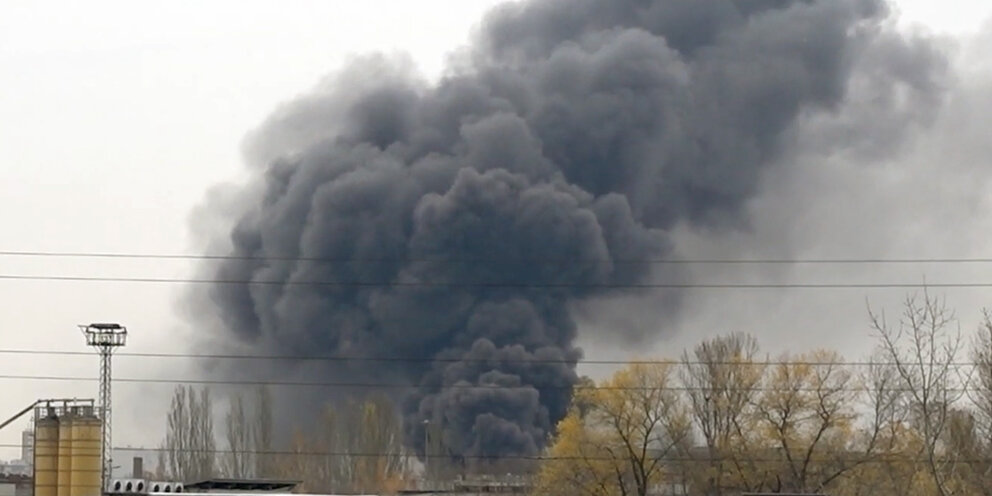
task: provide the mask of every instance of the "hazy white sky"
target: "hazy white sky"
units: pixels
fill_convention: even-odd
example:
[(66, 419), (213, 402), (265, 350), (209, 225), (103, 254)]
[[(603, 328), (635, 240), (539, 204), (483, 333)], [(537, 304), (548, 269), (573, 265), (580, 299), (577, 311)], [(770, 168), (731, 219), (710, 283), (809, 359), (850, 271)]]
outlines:
[[(187, 218), (210, 186), (240, 176), (240, 139), (279, 103), (305, 91), (352, 55), (372, 51), (407, 51), (427, 75), (439, 74), (447, 54), (465, 43), (481, 14), (498, 0), (247, 1), (61, 2), (2, 0), (0, 6), (0, 250), (156, 253), (190, 252)], [(124, 322), (132, 331), (130, 351), (183, 350), (188, 332), (173, 311), (179, 286), (0, 280), (0, 349), (85, 349), (75, 324), (104, 320)], [(189, 267), (183, 262), (159, 262), (44, 259), (0, 256), (0, 274), (108, 275), (166, 277), (188, 275)], [(158, 393), (167, 393), (170, 387), (121, 384), (116, 388), (116, 444), (157, 445), (162, 420)], [(898, 3), (907, 24), (918, 24), (955, 37), (974, 32), (992, 13), (992, 6), (981, 0), (903, 0)], [(5, 394), (0, 397), (0, 418), (40, 397), (96, 395), (96, 383), (29, 382), (0, 379)], [(75, 376), (96, 376), (96, 357), (49, 358), (0, 355), (0, 374)], [(182, 376), (181, 364), (121, 357), (115, 371), (119, 377)], [(0, 431), (0, 444), (19, 442), (17, 430)], [(16, 457), (16, 449), (0, 449), (0, 458)]]

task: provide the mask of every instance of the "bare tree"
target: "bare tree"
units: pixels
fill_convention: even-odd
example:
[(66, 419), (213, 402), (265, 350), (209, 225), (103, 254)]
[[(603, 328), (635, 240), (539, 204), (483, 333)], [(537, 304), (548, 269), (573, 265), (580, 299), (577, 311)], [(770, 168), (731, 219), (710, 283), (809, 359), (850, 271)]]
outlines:
[(167, 468), (167, 472), (170, 477), (182, 480), (188, 480), (189, 475), (194, 471), (192, 459), (192, 428), (189, 416), (189, 409), (187, 403), (187, 394), (185, 386), (180, 386), (175, 389), (167, 417), (167, 431), (164, 443), (165, 460)]
[(191, 397), (189, 404), (193, 429), (195, 463), (196, 471), (194, 475), (196, 479), (205, 479), (214, 476), (216, 456), (216, 446), (213, 427), (213, 412), (212, 401), (209, 389), (203, 387), (199, 392), (199, 401), (192, 400), (193, 390), (191, 386), (188, 390)]
[(350, 466), (351, 460), (343, 446), (342, 438), (344, 433), (339, 428), (340, 423), (337, 409), (327, 405), (318, 421), (315, 430), (308, 435), (299, 430), (294, 434), (289, 453), (283, 454), (275, 458), (274, 468), (278, 471), (279, 476), (302, 480), (301, 490), (313, 493), (336, 493), (349, 490), (350, 484), (349, 480), (352, 470)]
[(864, 392), (863, 397), (863, 409), (866, 419), (861, 428), (860, 453), (864, 454), (863, 462), (842, 485), (844, 489), (839, 494), (854, 496), (906, 496), (918, 493), (918, 473), (926, 472), (913, 449), (915, 438), (913, 431), (907, 425), (908, 411), (904, 406), (904, 396), (899, 375), (896, 369), (890, 362), (886, 352), (878, 349), (870, 358), (860, 378)]
[(964, 394), (969, 379), (960, 374), (957, 363), (962, 347), (962, 338), (953, 313), (947, 306), (944, 299), (933, 297), (925, 289), (922, 298), (911, 296), (905, 300), (900, 321), (894, 325), (887, 322), (884, 313), (877, 313), (869, 307), (871, 326), (878, 335), (882, 352), (893, 367), (904, 397), (904, 407), (908, 409), (909, 421), (919, 431), (922, 441), (919, 456), (924, 460), (928, 474), (932, 479), (935, 491), (941, 496), (955, 494), (955, 485), (950, 482), (950, 474), (954, 472), (954, 454), (943, 452), (941, 445), (954, 407)]
[(352, 425), (358, 428), (350, 431), (354, 433), (350, 443), (354, 456), (351, 465), (354, 469), (352, 480), (352, 489), (359, 492), (381, 490), (387, 483), (405, 477), (406, 459), (403, 448), (402, 427), (400, 417), (391, 400), (383, 396), (374, 395), (354, 408)]
[(977, 423), (976, 427), (982, 440), (988, 445), (992, 445), (992, 314), (987, 310), (983, 310), (983, 322), (973, 340), (970, 357), (974, 365), (974, 385), (971, 399), (974, 404)]
[(316, 459), (318, 466), (316, 470), (315, 490), (326, 492), (334, 492), (347, 486), (350, 469), (346, 460), (340, 455), (343, 451), (342, 434), (336, 409), (326, 405), (318, 429), (318, 434), (314, 440), (314, 445), (321, 454)]
[(395, 487), (408, 476), (408, 459), (402, 444), (402, 430), (401, 419), (392, 402), (384, 396), (372, 396), (363, 401), (350, 400), (343, 405), (330, 405), (325, 409), (317, 429), (310, 435), (297, 432), (290, 453), (282, 456), (278, 467), (282, 476), (301, 479), (305, 482), (303, 489), (308, 492), (335, 493), (366, 493), (383, 492)]
[(251, 437), (254, 445), (255, 461), (254, 474), (259, 477), (271, 477), (275, 470), (273, 448), (273, 418), (271, 393), (267, 387), (262, 386), (257, 389), (255, 409), (253, 423), (251, 430)]
[(314, 493), (321, 492), (323, 488), (319, 487), (320, 479), (318, 459), (312, 454), (317, 450), (316, 445), (303, 433), (297, 430), (294, 434), (288, 451), (281, 453), (270, 458), (273, 470), (280, 475), (301, 481), (297, 489), (304, 493)]
[(214, 471), (215, 451), (211, 398), (207, 389), (201, 389), (198, 395), (193, 387), (179, 386), (175, 389), (167, 420), (167, 431), (163, 449), (165, 453), (165, 466), (170, 477), (184, 481), (191, 481), (211, 477)]
[(957, 453), (964, 452), (961, 456), (970, 462), (964, 472), (970, 486), (984, 496), (992, 495), (992, 313), (985, 308), (981, 325), (973, 339), (970, 356), (973, 366), (973, 380), (969, 389), (974, 414), (969, 418), (963, 418), (959, 415), (952, 419), (952, 445)]
[(168, 477), (168, 470), (166, 460), (166, 454), (167, 450), (164, 444), (160, 444), (156, 455), (157, 459), (156, 468), (154, 475), (157, 480), (166, 480)]
[(252, 429), (249, 424), (243, 397), (239, 392), (231, 398), (228, 412), (225, 418), (225, 430), (227, 446), (227, 451), (224, 466), (227, 475), (236, 478), (247, 478), (253, 475), (254, 467), (252, 440)]

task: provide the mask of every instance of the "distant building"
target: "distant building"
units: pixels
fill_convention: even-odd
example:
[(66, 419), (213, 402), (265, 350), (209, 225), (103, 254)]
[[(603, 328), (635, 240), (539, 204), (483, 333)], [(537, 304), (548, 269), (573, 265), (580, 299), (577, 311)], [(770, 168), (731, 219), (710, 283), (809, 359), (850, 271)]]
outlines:
[(142, 458), (141, 469), (144, 475), (139, 477), (151, 480), (155, 478), (157, 467), (158, 458), (155, 453), (150, 453), (147, 449), (123, 447), (121, 448), (114, 448), (112, 452), (113, 466), (111, 479), (122, 479), (135, 477), (134, 470), (134, 458)]
[(0, 474), (0, 496), (31, 496), (33, 487), (31, 477), (20, 475), (4, 475)]
[(33, 472), (32, 466), (29, 464), (21, 460), (11, 460), (13, 461), (6, 462), (0, 461), (0, 476), (7, 476), (30, 477)]
[(31, 467), (33, 465), (34, 445), (34, 431), (30, 429), (22, 431), (21, 461), (22, 461)]
[[(33, 474), (33, 464), (34, 434), (32, 430), (27, 430), (22, 433), (21, 458), (17, 460), (6, 461), (0, 461), (0, 481), (7, 482), (11, 480), (19, 480), (24, 477), (31, 477)], [(13, 491), (13, 486), (3, 488), (3, 491)], [(0, 492), (0, 496), (10, 496), (3, 492)]]
[(447, 481), (422, 481), (414, 487), (399, 491), (399, 494), (426, 496), (470, 496), (496, 494), (511, 495), (522, 495), (531, 494), (533, 490), (533, 482), (530, 476), (507, 474), (502, 476), (488, 475), (459, 476)]

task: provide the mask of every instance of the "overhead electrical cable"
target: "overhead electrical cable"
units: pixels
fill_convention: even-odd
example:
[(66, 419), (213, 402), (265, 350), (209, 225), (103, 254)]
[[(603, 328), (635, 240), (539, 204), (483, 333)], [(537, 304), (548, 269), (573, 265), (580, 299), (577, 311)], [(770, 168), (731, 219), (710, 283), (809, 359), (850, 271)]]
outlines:
[[(413, 384), (361, 382), (328, 382), (273, 380), (240, 380), (165, 378), (113, 378), (114, 383), (189, 385), (294, 387), (361, 389), (406, 389), (449, 390), (453, 389), (484, 390), (519, 389), (533, 388), (541, 389), (595, 390), (618, 391), (706, 391), (727, 389), (724, 387), (717, 388), (688, 386), (646, 386), (640, 387), (575, 384), (522, 384), (518, 385), (457, 383), (453, 384)], [(820, 387), (787, 387), (753, 386), (738, 389), (755, 392), (776, 392), (780, 391), (813, 393), (827, 391), (864, 392), (873, 391), (871, 386)], [(78, 382), (99, 381), (94, 377), (35, 375), (14, 375), (0, 374), (0, 380), (19, 380)], [(947, 387), (948, 392), (977, 392), (986, 390), (979, 387)], [(911, 392), (911, 388), (901, 387), (892, 387), (885, 390), (896, 392)]]
[[(139, 352), (117, 352), (114, 357), (189, 359), (203, 359), (214, 360), (221, 359), (244, 360), (357, 362), (401, 362), (424, 363), (470, 363), (474, 362), (491, 363), (568, 364), (574, 362), (589, 365), (641, 365), (664, 364), (675, 366), (694, 365), (776, 366), (785, 365), (857, 367), (890, 366), (896, 363), (888, 361), (820, 361), (762, 360), (722, 362), (718, 361), (678, 360), (663, 360), (633, 359), (629, 360), (559, 359), (531, 358), (520, 359), (508, 358), (465, 358), (381, 356), (309, 355), (287, 354), (273, 354), (267, 355), (251, 354), (198, 353)], [(0, 355), (93, 356), (94, 352), (64, 350), (16, 349), (0, 349)], [(980, 365), (975, 362), (953, 362), (948, 365), (955, 367), (972, 367)]]
[[(619, 456), (587, 455), (523, 455), (519, 454), (469, 455), (429, 454), (425, 457), (432, 459), (504, 460), (557, 461), (571, 460), (630, 461), (631, 457)], [(247, 455), (304, 456), (370, 458), (406, 456), (425, 458), (424, 454), (414, 455), (406, 451), (386, 452), (358, 452), (311, 450), (250, 450), (238, 452)], [(813, 460), (824, 461), (823, 455), (845, 455), (850, 457), (852, 462), (865, 463), (904, 463), (916, 461), (923, 462), (927, 459), (897, 454), (874, 454), (868, 455), (854, 451), (824, 450), (817, 452)], [(747, 456), (743, 452), (714, 459), (705, 456), (695, 457), (681, 455), (660, 457), (664, 461), (690, 463), (712, 463), (721, 460), (745, 459), (751, 462), (781, 463), (785, 460), (784, 456), (780, 458), (766, 456)], [(113, 451), (163, 453), (193, 453), (223, 455), (230, 455), (230, 450), (218, 449), (113, 446)], [(990, 458), (953, 457), (952, 461), (959, 463), (990, 463)], [(20, 449), (21, 444), (0, 444), (0, 448), (9, 448)], [(832, 457), (828, 459), (835, 462), (837, 457)], [(940, 457), (938, 462), (945, 458)]]
[(755, 290), (770, 289), (912, 289), (935, 288), (992, 288), (992, 282), (905, 283), (901, 282), (867, 283), (595, 283), (585, 284), (563, 283), (540, 283), (485, 281), (475, 282), (388, 281), (322, 281), (290, 280), (286, 281), (262, 280), (133, 277), (68, 276), (27, 274), (0, 274), (0, 280), (13, 281), (107, 282), (116, 283), (137, 283), (168, 284), (172, 283), (271, 286), (314, 286), (352, 288), (401, 288), (424, 289), (467, 288), (497, 289), (504, 288), (544, 290), (567, 289), (573, 290), (594, 289), (747, 289)]
[(487, 258), (372, 257), (323, 257), (301, 256), (210, 254), (126, 253), (120, 252), (30, 251), (0, 250), (0, 256), (13, 257), (73, 258), (168, 260), (262, 261), (340, 263), (390, 263), (413, 262), (442, 263), (594, 263), (617, 264), (705, 264), (728, 265), (827, 264), (991, 264), (992, 257), (909, 257), (904, 258), (860, 257), (845, 258), (840, 257), (792, 258), (702, 258), (698, 259), (684, 258), (606, 259), (555, 257)]

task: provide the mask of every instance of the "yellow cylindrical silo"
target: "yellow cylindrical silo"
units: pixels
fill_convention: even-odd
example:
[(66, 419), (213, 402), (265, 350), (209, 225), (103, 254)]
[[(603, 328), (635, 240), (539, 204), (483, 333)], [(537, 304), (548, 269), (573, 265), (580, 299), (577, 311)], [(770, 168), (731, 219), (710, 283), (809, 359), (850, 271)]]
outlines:
[(71, 455), (71, 471), (69, 496), (101, 496), (101, 421), (90, 409), (72, 418)]
[(59, 421), (55, 416), (36, 418), (35, 426), (33, 464), (34, 470), (34, 496), (57, 496), (58, 478), (58, 459)]
[(70, 412), (66, 411), (59, 419), (58, 454), (57, 496), (70, 496), (71, 488), (72, 456), (72, 428), (74, 419)]

